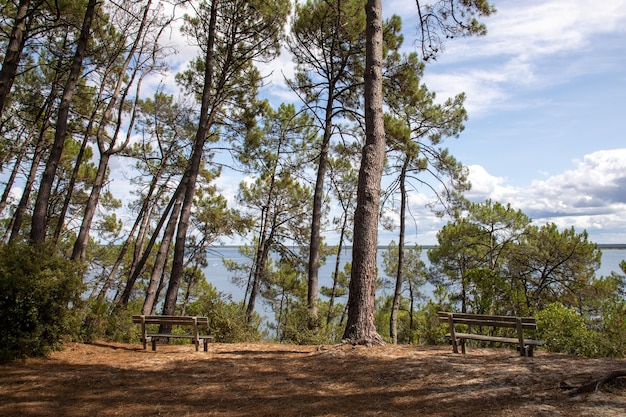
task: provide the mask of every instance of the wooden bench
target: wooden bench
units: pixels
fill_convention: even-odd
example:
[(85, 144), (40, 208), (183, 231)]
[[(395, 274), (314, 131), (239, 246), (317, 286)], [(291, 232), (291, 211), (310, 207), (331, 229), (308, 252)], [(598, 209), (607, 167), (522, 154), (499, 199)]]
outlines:
[[(149, 339), (152, 343), (152, 350), (156, 352), (156, 346), (158, 338), (185, 338), (192, 339), (197, 351), (199, 351), (200, 340), (203, 342), (204, 352), (208, 351), (208, 342), (215, 337), (211, 335), (200, 334), (199, 327), (204, 326), (208, 327), (209, 322), (207, 317), (179, 316), (147, 315), (133, 315), (133, 323), (137, 324), (141, 324), (141, 339), (143, 343), (143, 348), (147, 350), (147, 342)], [(190, 332), (185, 334), (167, 333), (151, 332), (149, 333), (147, 327), (150, 325), (163, 325), (170, 329), (173, 326), (185, 326)]]
[[(465, 341), (469, 339), (473, 340), (517, 344), (521, 356), (525, 356), (532, 357), (534, 346), (541, 346), (545, 341), (524, 338), (523, 330), (528, 329), (537, 330), (537, 324), (535, 319), (530, 317), (497, 316), (495, 315), (483, 315), (464, 313), (438, 312), (440, 322), (445, 322), (449, 324), (450, 333), (446, 335), (450, 340), (453, 347), (453, 352), (458, 354), (458, 345), (460, 344), (462, 348), (462, 353), (465, 354)], [(474, 333), (460, 333), (456, 331), (455, 325), (460, 324), (468, 325), (470, 329), (478, 327), (503, 328), (511, 328), (516, 330), (516, 337), (507, 337), (486, 335)]]

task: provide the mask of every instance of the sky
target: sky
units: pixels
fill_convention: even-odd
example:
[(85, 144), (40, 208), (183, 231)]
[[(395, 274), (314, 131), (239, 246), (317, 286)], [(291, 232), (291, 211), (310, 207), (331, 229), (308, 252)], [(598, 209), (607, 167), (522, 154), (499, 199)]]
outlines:
[[(488, 199), (512, 206), (528, 215), (536, 226), (551, 222), (562, 228), (574, 227), (577, 232), (588, 231), (590, 241), (598, 243), (626, 243), (626, 136), (623, 124), (626, 117), (626, 0), (531, 0), (517, 1), (495, 0), (496, 14), (482, 20), (487, 26), (487, 36), (451, 40), (435, 62), (427, 63), (423, 82), (442, 101), (461, 92), (465, 92), (468, 120), (460, 137), (447, 139), (444, 144), (457, 159), (469, 168), (472, 190), (466, 195), (472, 202), (483, 202)], [(410, 242), (425, 245), (436, 244), (436, 233), (449, 219), (437, 219), (426, 206), (433, 196), (425, 194), (412, 195), (411, 209), (417, 224), (406, 236)], [(407, 53), (418, 50), (416, 2), (404, 0), (385, 0), (383, 4), (384, 17), (402, 16), (405, 39), (403, 48)], [(281, 56), (280, 71), (274, 71), (272, 91), (277, 98), (289, 97), (277, 74), (289, 72), (289, 57)], [(386, 244), (396, 237), (396, 232), (380, 231), (379, 244)]]
[[(587, 230), (591, 241), (598, 243), (626, 243), (626, 136), (623, 125), (626, 109), (626, 1), (538, 0), (496, 1), (497, 14), (484, 20), (489, 32), (485, 37), (460, 40), (449, 43), (437, 63), (427, 66), (425, 84), (443, 98), (464, 91), (467, 95), (466, 107), (470, 116), (466, 128), (459, 138), (446, 143), (452, 154), (469, 167), (473, 189), (467, 196), (473, 201), (484, 201), (487, 197), (521, 210), (538, 225), (553, 222), (562, 228), (574, 226), (577, 231)], [(411, 11), (403, 1), (391, 1), (388, 8), (411, 22)]]
[[(590, 241), (598, 243), (626, 243), (626, 135), (624, 125), (626, 114), (626, 0), (535, 0), (513, 1), (493, 0), (497, 13), (485, 20), (488, 32), (486, 36), (450, 41), (435, 63), (427, 63), (423, 82), (442, 100), (465, 91), (468, 120), (459, 138), (446, 140), (444, 144), (456, 158), (469, 168), (472, 190), (466, 195), (471, 201), (480, 202), (491, 199), (520, 210), (530, 217), (537, 226), (551, 221), (563, 229), (573, 226), (577, 232), (588, 231)], [(417, 49), (413, 35), (417, 20), (415, 2), (391, 0), (383, 3), (385, 17), (395, 13), (402, 16), (406, 50)], [(438, 220), (422, 208), (419, 212), (417, 231), (409, 238), (422, 245), (436, 244), (436, 231), (449, 219)], [(414, 196), (414, 211), (419, 210), (422, 198)], [(380, 235), (381, 243), (394, 236), (385, 232)]]
[[(483, 19), (488, 31), (487, 36), (451, 40), (435, 62), (427, 63), (423, 82), (442, 101), (461, 92), (465, 93), (468, 118), (460, 137), (447, 139), (442, 145), (469, 169), (472, 188), (466, 195), (472, 202), (483, 202), (488, 199), (512, 206), (528, 215), (537, 226), (551, 221), (561, 228), (574, 227), (577, 232), (588, 231), (590, 241), (606, 244), (626, 242), (626, 136), (623, 124), (626, 117), (626, 0), (527, 0), (521, 1), (491, 0), (497, 11), (493, 16)], [(425, 205), (434, 198), (425, 192), (411, 195), (411, 208), (416, 226), (406, 232), (408, 244), (436, 245), (436, 233), (449, 219), (435, 217)], [(405, 53), (418, 51), (416, 2), (405, 0), (383, 0), (384, 16), (401, 15), (403, 23)], [(270, 85), (262, 91), (274, 102), (293, 101), (294, 97), (285, 86), (283, 77), (292, 75), (293, 66), (287, 53), (261, 70), (269, 76)], [(180, 46), (178, 54), (171, 58), (172, 71), (160, 83), (170, 83), (177, 69), (182, 70), (188, 60), (196, 54), (193, 48)], [(234, 173), (225, 171), (218, 185), (225, 196), (233, 202), (240, 179)], [(380, 230), (379, 245), (387, 245), (398, 233)], [(179, 45), (185, 44), (181, 35), (172, 32), (172, 40)]]

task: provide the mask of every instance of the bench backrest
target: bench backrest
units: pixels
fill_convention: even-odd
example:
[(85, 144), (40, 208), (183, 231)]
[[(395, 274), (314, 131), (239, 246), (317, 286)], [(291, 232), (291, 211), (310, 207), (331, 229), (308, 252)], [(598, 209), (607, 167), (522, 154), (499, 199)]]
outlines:
[(521, 327), (525, 329), (537, 329), (536, 319), (531, 317), (497, 316), (499, 315), (484, 315), (464, 313), (438, 312), (439, 318), (442, 322), (449, 322), (451, 317), (454, 324), (462, 324), (478, 326), (486, 326), (512, 328), (517, 328), (519, 322), (521, 323)]
[(133, 315), (133, 323), (157, 324), (172, 325), (194, 325), (195, 322), (198, 325), (209, 325), (208, 317), (182, 316), (151, 315), (147, 315), (143, 316), (139, 315)]

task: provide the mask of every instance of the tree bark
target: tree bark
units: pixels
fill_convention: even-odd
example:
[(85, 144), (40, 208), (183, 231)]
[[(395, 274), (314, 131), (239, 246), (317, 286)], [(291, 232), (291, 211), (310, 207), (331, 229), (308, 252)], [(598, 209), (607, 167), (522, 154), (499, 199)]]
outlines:
[[(157, 292), (162, 279), (171, 245), (176, 228), (176, 224), (181, 211), (182, 197), (182, 193), (176, 199), (172, 213), (165, 229), (162, 241), (157, 254), (151, 275), (144, 302), (142, 309), (142, 314), (146, 315), (151, 313), (154, 309), (157, 298)], [(129, 299), (131, 287), (127, 287), (128, 294), (125, 293), (122, 301), (127, 303)]]
[(98, 0), (89, 0), (85, 13), (80, 34), (68, 77), (61, 100), (58, 111), (54, 142), (41, 180), (38, 194), (33, 214), (30, 237), (33, 243), (41, 243), (46, 239), (47, 219), (47, 210), (56, 173), (61, 157), (67, 132), (70, 106), (81, 72), (84, 57), (86, 53), (92, 22), (95, 15)]
[(343, 338), (344, 342), (367, 345), (384, 343), (376, 331), (374, 316), (377, 269), (376, 261), (380, 192), (380, 185), (385, 155), (385, 136), (382, 103), (382, 68), (383, 46), (382, 15), (382, 0), (368, 0), (366, 8), (367, 17), (366, 40), (365, 97), (366, 142), (363, 151), (358, 185), (354, 235), (352, 271), (348, 304), (348, 318)]
[(170, 315), (174, 313), (176, 301), (184, 266), (184, 256), (187, 231), (194, 197), (197, 178), (200, 168), (204, 146), (211, 123), (210, 105), (212, 99), (218, 99), (211, 94), (213, 81), (214, 49), (216, 30), (217, 12), (219, 5), (219, 0), (214, 0), (211, 5), (211, 14), (209, 26), (208, 40), (205, 57), (204, 83), (201, 103), (200, 118), (193, 149), (189, 164), (182, 180), (185, 184), (185, 192), (177, 229), (171, 275), (162, 311), (164, 315)]
[[(133, 116), (127, 128), (128, 133), (125, 142), (116, 145), (117, 135), (123, 121), (121, 115), (125, 99), (139, 71), (136, 67), (128, 77), (127, 71), (132, 61), (137, 59), (136, 54), (142, 43), (145, 42), (144, 35), (148, 20), (152, 1), (150, 0), (144, 5), (142, 17), (137, 34), (129, 51), (121, 51), (126, 54), (126, 58), (118, 73), (111, 73), (112, 77), (117, 79), (114, 90), (110, 98), (102, 117), (97, 131), (96, 138), (100, 155), (98, 170), (85, 210), (82, 223), (73, 250), (72, 259), (84, 260), (92, 222), (97, 208), (101, 192), (105, 182), (108, 165), (111, 156), (124, 150), (130, 141), (134, 118)], [(110, 144), (106, 143), (106, 131), (112, 118), (113, 112), (119, 102), (117, 125)], [(135, 107), (140, 93), (142, 76), (136, 87)]]
[[(170, 215), (169, 214), (177, 201), (181, 198), (181, 194), (184, 193), (184, 183), (181, 182), (164, 210), (158, 223), (156, 226), (151, 238), (140, 259), (131, 266), (131, 270), (124, 291), (115, 298), (115, 303), (120, 303), (125, 306), (128, 303), (133, 286), (143, 269), (155, 244), (161, 229)], [(178, 217), (178, 213), (175, 218), (177, 221)], [(137, 242), (136, 245), (140, 243)]]
[(406, 181), (407, 168), (411, 158), (407, 155), (402, 168), (400, 179), (401, 200), (400, 205), (400, 226), (397, 263), (396, 280), (391, 312), (390, 317), (390, 337), (393, 343), (397, 344), (398, 337), (397, 332), (398, 316), (402, 290), (403, 278), (404, 251), (405, 241), (405, 220), (407, 200)]
[[(18, 5), (13, 27), (10, 34), (4, 58), (0, 72), (0, 117), (2, 116), (8, 94), (9, 94), (17, 71), (28, 30), (29, 9), (31, 0), (20, 0)], [(39, 1), (33, 8), (37, 8), (42, 4)]]

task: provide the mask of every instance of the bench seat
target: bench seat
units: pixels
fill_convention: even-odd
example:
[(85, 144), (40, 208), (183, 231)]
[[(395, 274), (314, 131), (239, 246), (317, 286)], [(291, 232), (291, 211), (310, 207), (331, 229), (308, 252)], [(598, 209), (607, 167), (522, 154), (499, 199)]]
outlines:
[[(460, 344), (462, 349), (462, 353), (466, 353), (465, 346), (465, 340), (472, 340), (503, 343), (517, 344), (520, 355), (532, 357), (535, 346), (542, 346), (545, 342), (540, 340), (528, 339), (524, 337), (523, 329), (537, 329), (536, 319), (529, 317), (497, 316), (493, 315), (483, 315), (464, 313), (439, 312), (439, 321), (448, 323), (451, 331), (446, 335), (453, 346), (453, 352), (458, 354), (458, 345)], [(470, 326), (486, 327), (495, 328), (499, 327), (515, 329), (518, 337), (510, 337), (496, 336), (473, 333), (465, 333), (457, 332), (455, 328), (456, 324), (464, 324)]]
[[(158, 339), (181, 338), (191, 339), (195, 346), (197, 351), (199, 351), (200, 340), (206, 353), (208, 350), (208, 342), (214, 339), (213, 335), (199, 333), (199, 327), (202, 326), (208, 327), (209, 322), (207, 317), (185, 316), (170, 316), (148, 315), (137, 315), (133, 317), (133, 323), (141, 324), (141, 339), (144, 349), (147, 349), (147, 342), (151, 340), (152, 350), (156, 352), (156, 347)], [(174, 325), (186, 327), (190, 330), (189, 333), (155, 332), (147, 332), (147, 325), (164, 325), (170, 327)]]

